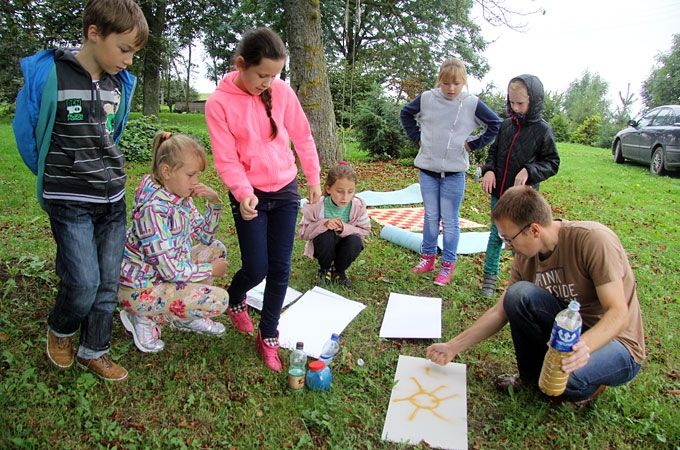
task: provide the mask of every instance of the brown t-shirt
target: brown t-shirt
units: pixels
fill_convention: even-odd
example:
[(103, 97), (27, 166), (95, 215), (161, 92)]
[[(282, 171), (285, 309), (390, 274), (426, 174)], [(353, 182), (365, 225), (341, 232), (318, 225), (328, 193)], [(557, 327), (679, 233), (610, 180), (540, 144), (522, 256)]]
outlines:
[(577, 300), (581, 306), (580, 311), (585, 328), (589, 328), (599, 321), (603, 314), (603, 309), (597, 296), (596, 287), (618, 279), (622, 279), (625, 298), (628, 305), (628, 325), (616, 338), (628, 349), (636, 362), (640, 363), (646, 356), (642, 321), (640, 307), (636, 292), (635, 279), (623, 246), (614, 232), (600, 223), (583, 221), (574, 222), (562, 221), (557, 245), (552, 254), (542, 261), (538, 255), (530, 258), (518, 254), (514, 257), (510, 284), (519, 281), (529, 281), (548, 290), (566, 307), (572, 299)]

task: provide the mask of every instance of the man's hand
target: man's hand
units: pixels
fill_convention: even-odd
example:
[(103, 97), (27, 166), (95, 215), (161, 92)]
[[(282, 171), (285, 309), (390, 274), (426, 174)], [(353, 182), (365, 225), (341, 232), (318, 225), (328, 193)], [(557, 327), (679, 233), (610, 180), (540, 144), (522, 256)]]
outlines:
[(588, 363), (590, 356), (590, 350), (587, 344), (584, 340), (581, 340), (575, 344), (572, 349), (572, 354), (562, 360), (562, 370), (568, 374), (583, 367)]
[(453, 360), (457, 353), (452, 349), (448, 343), (437, 343), (429, 346), (426, 350), (426, 354), (429, 359), (433, 362), (440, 365), (445, 365)]
[(525, 168), (521, 169), (515, 177), (514, 184), (514, 186), (522, 186), (526, 184), (527, 184), (528, 178), (528, 172)]

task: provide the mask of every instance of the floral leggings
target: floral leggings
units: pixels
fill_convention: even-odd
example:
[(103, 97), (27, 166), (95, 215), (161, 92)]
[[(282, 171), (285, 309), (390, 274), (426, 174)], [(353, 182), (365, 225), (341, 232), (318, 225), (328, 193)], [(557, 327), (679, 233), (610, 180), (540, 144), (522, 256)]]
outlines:
[[(228, 293), (224, 289), (212, 286), (213, 278), (209, 277), (202, 283), (170, 282), (163, 282), (147, 288), (131, 288), (120, 286), (118, 293), (119, 302), (129, 314), (146, 316), (158, 323), (162, 323), (180, 320), (192, 320), (212, 317), (222, 314), (228, 306)], [(191, 260), (196, 263), (210, 262), (219, 258), (226, 258), (226, 248), (220, 241), (215, 240), (208, 246), (200, 244), (193, 247), (191, 253)]]

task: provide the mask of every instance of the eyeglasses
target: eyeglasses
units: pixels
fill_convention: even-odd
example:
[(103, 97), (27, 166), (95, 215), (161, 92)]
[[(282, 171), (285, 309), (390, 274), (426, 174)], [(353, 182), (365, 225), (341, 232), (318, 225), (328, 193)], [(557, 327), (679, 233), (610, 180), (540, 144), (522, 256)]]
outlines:
[(528, 228), (530, 227), (531, 223), (529, 223), (524, 226), (519, 232), (515, 234), (512, 238), (508, 239), (499, 234), (498, 235), (504, 244), (509, 245), (511, 245), (513, 240), (517, 237)]

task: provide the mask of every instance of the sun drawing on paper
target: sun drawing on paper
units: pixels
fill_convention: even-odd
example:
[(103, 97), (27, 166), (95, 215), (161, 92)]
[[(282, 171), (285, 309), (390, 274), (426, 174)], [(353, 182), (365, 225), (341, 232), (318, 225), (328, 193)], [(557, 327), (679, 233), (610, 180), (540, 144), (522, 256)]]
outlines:
[[(416, 385), (418, 389), (416, 392), (404, 398), (398, 399), (394, 399), (393, 402), (409, 401), (415, 408), (408, 418), (409, 421), (412, 421), (420, 410), (425, 410), (430, 412), (441, 420), (448, 421), (448, 419), (439, 414), (437, 411), (442, 402), (450, 399), (460, 397), (456, 394), (441, 398), (434, 394), (447, 386), (441, 385), (428, 392), (419, 382), (415, 377), (411, 376), (410, 378)], [(429, 369), (425, 371), (429, 376)]]

